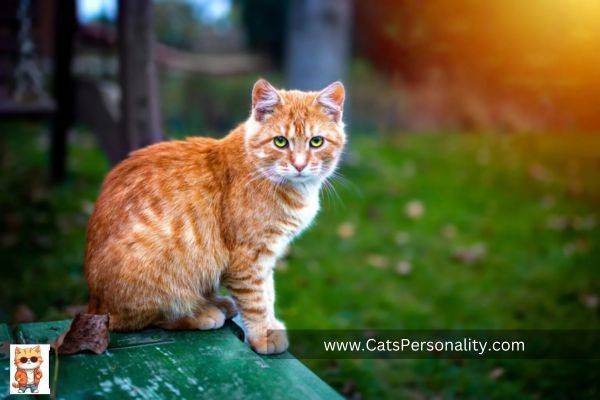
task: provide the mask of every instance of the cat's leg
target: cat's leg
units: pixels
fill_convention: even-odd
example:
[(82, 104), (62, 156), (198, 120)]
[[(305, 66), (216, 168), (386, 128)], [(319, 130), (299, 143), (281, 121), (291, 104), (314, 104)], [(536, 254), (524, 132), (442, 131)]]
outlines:
[(272, 269), (274, 264), (274, 259), (266, 259), (260, 256), (254, 263), (254, 267), (248, 267), (249, 263), (242, 258), (237, 258), (235, 263), (230, 266), (225, 283), (232, 295), (242, 316), (246, 330), (248, 342), (255, 351), (262, 354), (282, 353), (289, 347), (284, 325), (274, 317), (274, 295)]
[(285, 330), (285, 325), (281, 321), (276, 318), (275, 313), (274, 307), (275, 301), (274, 278), (273, 267), (268, 272), (267, 276), (265, 280), (265, 292), (267, 297), (268, 311), (270, 322), (271, 329), (276, 330)]
[(218, 329), (222, 327), (226, 318), (225, 313), (215, 305), (206, 302), (194, 316), (186, 316), (178, 318), (158, 321), (155, 325), (164, 329), (173, 330), (207, 330)]

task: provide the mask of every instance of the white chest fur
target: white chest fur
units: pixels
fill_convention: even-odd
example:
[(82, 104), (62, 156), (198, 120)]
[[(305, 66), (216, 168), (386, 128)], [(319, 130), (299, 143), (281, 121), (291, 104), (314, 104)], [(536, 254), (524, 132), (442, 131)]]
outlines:
[(320, 186), (316, 185), (309, 186), (303, 186), (299, 188), (302, 196), (302, 202), (303, 206), (299, 208), (288, 208), (285, 213), (298, 224), (294, 229), (290, 231), (290, 240), (297, 236), (310, 226), (319, 210), (320, 206), (319, 197), (319, 192)]
[(301, 188), (302, 200), (303, 206), (299, 208), (289, 208), (285, 210), (286, 215), (294, 222), (293, 227), (289, 227), (284, 234), (275, 239), (268, 247), (275, 254), (274, 258), (279, 258), (284, 251), (287, 245), (297, 236), (310, 226), (318, 212), (320, 207), (319, 196), (319, 186), (314, 186)]

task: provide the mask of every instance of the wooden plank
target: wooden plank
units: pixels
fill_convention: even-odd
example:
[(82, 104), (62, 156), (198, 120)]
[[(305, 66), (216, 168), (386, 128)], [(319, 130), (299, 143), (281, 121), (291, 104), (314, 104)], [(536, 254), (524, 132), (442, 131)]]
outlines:
[[(287, 354), (276, 356), (262, 356), (253, 352), (242, 340), (243, 332), (234, 322), (228, 321), (224, 328), (212, 331), (189, 331), (175, 332), (153, 329), (132, 333), (112, 333), (109, 348), (103, 355), (81, 354), (60, 357), (58, 397), (76, 398), (109, 397), (130, 397), (144, 399), (175, 398), (314, 399), (337, 399), (341, 397), (296, 359)], [(69, 321), (19, 325), (16, 332), (16, 339), (21, 343), (50, 343), (68, 326)]]
[(51, 117), (56, 109), (53, 101), (50, 100), (46, 101), (39, 101), (32, 103), (18, 103), (14, 101), (1, 99), (0, 102), (0, 118), (30, 118), (39, 119)]
[(10, 348), (10, 344), (12, 341), (8, 326), (4, 324), (0, 324), (0, 394), (3, 395), (9, 392), (9, 381), (10, 367), (9, 360)]

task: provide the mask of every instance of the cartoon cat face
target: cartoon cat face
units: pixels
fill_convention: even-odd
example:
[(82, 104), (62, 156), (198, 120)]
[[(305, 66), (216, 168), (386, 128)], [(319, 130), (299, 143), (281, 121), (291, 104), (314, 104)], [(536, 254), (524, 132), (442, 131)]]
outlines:
[(18, 369), (34, 369), (38, 368), (41, 364), (43, 360), (41, 355), (41, 351), (39, 345), (34, 347), (24, 348), (15, 347), (15, 364)]

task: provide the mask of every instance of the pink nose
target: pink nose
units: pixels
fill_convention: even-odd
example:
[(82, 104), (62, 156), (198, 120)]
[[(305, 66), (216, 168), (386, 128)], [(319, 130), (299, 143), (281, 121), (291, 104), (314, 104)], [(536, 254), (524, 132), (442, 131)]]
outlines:
[(307, 163), (298, 163), (294, 162), (293, 165), (295, 169), (299, 172), (300, 172), (306, 167)]

